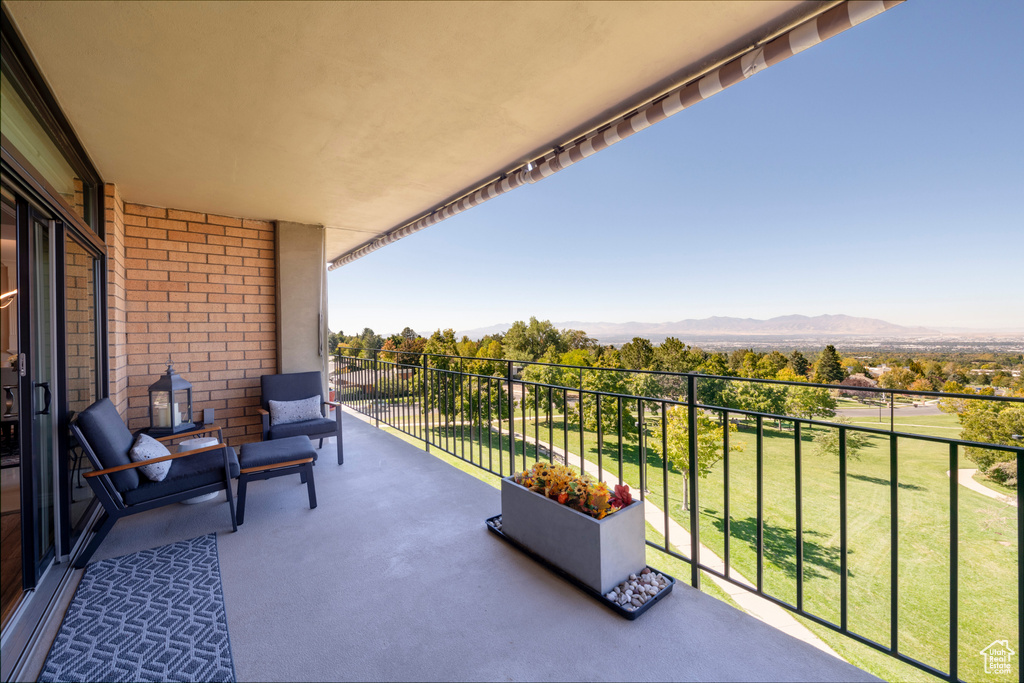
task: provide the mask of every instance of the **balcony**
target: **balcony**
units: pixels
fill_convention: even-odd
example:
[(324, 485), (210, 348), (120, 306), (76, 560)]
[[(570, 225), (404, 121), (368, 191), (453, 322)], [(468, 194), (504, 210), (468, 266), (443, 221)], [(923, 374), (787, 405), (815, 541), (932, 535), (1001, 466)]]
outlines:
[(484, 520), (500, 511), (499, 490), (350, 415), (345, 415), (346, 463), (333, 465), (329, 444), (317, 468), (318, 509), (308, 510), (304, 488), (295, 476), (258, 482), (250, 487), (245, 523), (236, 534), (224, 529), (223, 501), (164, 508), (119, 522), (94, 558), (108, 558), (216, 531), (233, 656), (238, 680), (312, 681), (325, 680), (767, 680), (847, 681), (876, 680), (866, 673), (680, 582), (672, 593), (636, 622), (624, 620), (486, 531)]
[[(1007, 632), (1012, 641), (1019, 628), (1020, 543), (1021, 511), (1014, 500), (990, 491), (987, 497), (958, 484), (948, 472), (971, 473), (967, 455), (977, 448), (1019, 461), (1024, 450), (1016, 443), (978, 443), (962, 440), (952, 415), (926, 415), (922, 400), (973, 402), (987, 410), (1019, 409), (1023, 398), (872, 389), (860, 390), (857, 423), (836, 421), (825, 413), (792, 415), (786, 412), (811, 392), (826, 394), (836, 386), (696, 374), (646, 372), (425, 354), (370, 353), (368, 358), (337, 357), (334, 384), (340, 400), (378, 426), (410, 436), (467, 469), (502, 476), (542, 459), (567, 462), (609, 482), (626, 482), (646, 500), (650, 562), (655, 568), (674, 561), (676, 576), (696, 587), (727, 595), (752, 614), (764, 609), (768, 622), (795, 626), (794, 614), (839, 652), (884, 677), (903, 680), (925, 673), (947, 680), (975, 680), (985, 673), (979, 652), (992, 640), (991, 631)], [(708, 442), (719, 456), (702, 463)], [(988, 586), (1006, 587), (997, 600)], [(608, 378), (615, 374), (632, 378), (619, 382)], [(686, 451), (702, 454), (695, 460), (685, 458)], [(772, 609), (786, 616), (776, 621)]]

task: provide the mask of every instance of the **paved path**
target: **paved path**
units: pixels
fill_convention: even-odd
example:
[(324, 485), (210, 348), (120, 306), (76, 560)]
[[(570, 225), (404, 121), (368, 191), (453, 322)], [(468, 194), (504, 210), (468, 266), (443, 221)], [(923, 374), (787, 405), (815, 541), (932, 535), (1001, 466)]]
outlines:
[[(1018, 497), (1011, 496), (1002, 494), (979, 483), (972, 477), (979, 471), (976, 469), (958, 469), (958, 483), (963, 486), (983, 495), (1000, 501), (1017, 508), (1018, 504)], [(950, 476), (950, 471), (947, 470), (946, 475)]]
[[(936, 403), (928, 403), (926, 404), (915, 404), (911, 406), (897, 406), (894, 410), (894, 416), (899, 418), (943, 414)], [(854, 408), (840, 408), (836, 410), (836, 414), (841, 416), (854, 417), (879, 416), (879, 406), (865, 406)], [(887, 406), (881, 406), (883, 422), (888, 422), (891, 409)]]
[[(758, 619), (837, 658), (843, 659), (823, 641), (793, 617), (787, 610), (728, 581), (712, 575), (705, 575), (717, 584), (746, 612)], [(688, 554), (691, 546), (690, 533), (670, 517), (666, 535), (664, 511), (645, 499), (645, 520), (664, 537), (669, 538), (672, 545)], [(725, 563), (712, 551), (701, 543), (700, 548), (701, 563), (721, 573), (725, 573)], [(533, 437), (516, 432), (516, 437), (541, 449), (548, 450), (562, 462), (566, 462), (566, 455), (562, 448), (551, 446), (543, 441), (535, 441)], [(754, 587), (752, 583), (734, 569), (730, 569), (730, 576), (738, 582)], [(595, 463), (585, 461), (585, 471), (597, 477), (600, 470)], [(618, 480), (618, 476), (604, 469), (602, 480), (612, 482)], [(578, 456), (570, 462), (575, 467)]]

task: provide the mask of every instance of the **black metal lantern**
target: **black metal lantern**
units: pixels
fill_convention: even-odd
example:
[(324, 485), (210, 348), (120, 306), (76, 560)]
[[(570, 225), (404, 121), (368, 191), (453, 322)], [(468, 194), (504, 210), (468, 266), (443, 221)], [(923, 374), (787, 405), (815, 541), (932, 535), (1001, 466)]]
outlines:
[(193, 422), (192, 385), (175, 372), (169, 357), (166, 374), (149, 387), (149, 403), (150, 425), (149, 434), (155, 436), (164, 436), (187, 431), (196, 428)]

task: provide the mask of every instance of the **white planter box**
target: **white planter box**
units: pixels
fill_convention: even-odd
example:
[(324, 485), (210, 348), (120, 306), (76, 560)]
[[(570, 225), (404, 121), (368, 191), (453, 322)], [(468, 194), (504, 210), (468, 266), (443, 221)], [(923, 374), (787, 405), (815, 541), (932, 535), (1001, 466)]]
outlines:
[(628, 506), (600, 520), (558, 503), (515, 483), (508, 477), (502, 480), (502, 533), (598, 592), (605, 594), (632, 574), (641, 572), (646, 565), (645, 524), (643, 503), (637, 499)]

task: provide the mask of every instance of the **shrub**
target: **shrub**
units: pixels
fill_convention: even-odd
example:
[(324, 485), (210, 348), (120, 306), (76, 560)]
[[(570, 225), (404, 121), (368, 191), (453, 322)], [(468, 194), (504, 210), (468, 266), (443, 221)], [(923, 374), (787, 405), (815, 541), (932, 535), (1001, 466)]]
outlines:
[(1017, 462), (1014, 460), (994, 464), (986, 471), (986, 475), (991, 479), (996, 482), (1011, 488), (1017, 488)]

